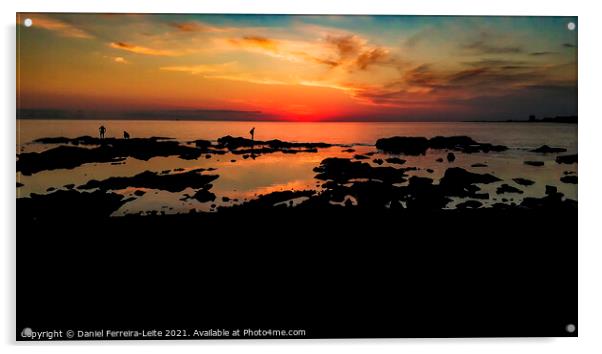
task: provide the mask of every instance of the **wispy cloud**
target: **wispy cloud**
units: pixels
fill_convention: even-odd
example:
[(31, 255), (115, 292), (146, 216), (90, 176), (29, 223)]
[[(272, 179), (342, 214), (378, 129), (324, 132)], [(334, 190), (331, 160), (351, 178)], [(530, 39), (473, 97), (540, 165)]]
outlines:
[(172, 22), (168, 25), (182, 32), (190, 33), (193, 32), (201, 32), (216, 33), (232, 31), (232, 28), (220, 27), (213, 26), (208, 24), (197, 21), (193, 21), (191, 22)]
[(110, 45), (111, 48), (119, 49), (138, 54), (148, 55), (155, 56), (177, 56), (185, 53), (180, 53), (172, 50), (162, 49), (157, 49), (141, 46), (136, 45), (124, 42), (111, 42)]
[(523, 49), (519, 46), (507, 45), (501, 45), (490, 43), (482, 40), (478, 40), (464, 45), (464, 49), (480, 54), (513, 54), (522, 53)]
[(335, 66), (346, 66), (348, 70), (356, 70), (354, 69), (365, 70), (372, 65), (388, 63), (391, 59), (389, 49), (382, 47), (368, 45), (367, 40), (355, 35), (328, 35), (325, 39), (326, 43), (334, 48), (337, 56), (336, 60), (331, 58), (327, 64)]
[(556, 54), (556, 52), (548, 51), (541, 51), (539, 52), (533, 52), (529, 53), (529, 55), (534, 56), (544, 56)]
[(37, 28), (41, 28), (47, 30), (55, 32), (63, 36), (67, 37), (85, 39), (90, 39), (95, 37), (84, 30), (79, 28), (74, 25), (59, 19), (50, 17), (43, 15), (36, 15), (31, 17), (32, 21), (33, 27)]
[(186, 66), (169, 66), (161, 67), (160, 70), (169, 71), (179, 72), (183, 72), (195, 75), (199, 74), (222, 73), (232, 70), (236, 66), (236, 62), (229, 62), (227, 63), (209, 65), (211, 64), (205, 64)]
[(470, 40), (464, 42), (460, 47), (469, 53), (478, 55), (487, 54), (517, 54), (525, 52), (522, 46), (515, 38), (506, 35), (492, 32), (488, 30), (480, 30), (478, 34)]
[(255, 47), (274, 52), (278, 51), (278, 41), (264, 37), (260, 36), (252, 35), (254, 36), (245, 36), (241, 38), (237, 38), (229, 39), (229, 42), (234, 45), (242, 48), (247, 47)]
[(124, 58), (119, 56), (117, 57), (113, 57), (113, 61), (116, 63), (124, 64), (128, 64), (129, 62)]

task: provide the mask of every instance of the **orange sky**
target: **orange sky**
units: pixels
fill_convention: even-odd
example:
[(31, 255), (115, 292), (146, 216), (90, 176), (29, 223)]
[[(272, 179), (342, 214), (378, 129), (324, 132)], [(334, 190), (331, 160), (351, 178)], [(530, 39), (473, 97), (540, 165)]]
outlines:
[[(87, 112), (115, 112), (194, 109), (205, 110), (260, 111), (248, 119), (317, 120), (441, 120), (523, 118), (530, 114), (547, 115), (576, 114), (576, 59), (577, 31), (568, 31), (567, 24), (576, 18), (546, 17), (421, 17), (387, 16), (313, 16), (41, 14), (19, 14), (18, 19), (18, 97), (20, 109), (80, 110)], [(21, 25), (25, 17), (33, 20), (32, 28)]]

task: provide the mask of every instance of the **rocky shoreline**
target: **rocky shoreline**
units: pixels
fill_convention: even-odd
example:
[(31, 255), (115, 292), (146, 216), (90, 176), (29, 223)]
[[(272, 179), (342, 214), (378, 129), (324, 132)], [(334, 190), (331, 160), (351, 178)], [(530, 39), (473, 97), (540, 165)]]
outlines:
[[(507, 151), (507, 146), (478, 142), (466, 136), (436, 137), (428, 139), (420, 137), (393, 137), (376, 140), (375, 148), (391, 157), (366, 161), (374, 152), (352, 158), (331, 157), (323, 159), (314, 169), (318, 190), (292, 190), (263, 194), (236, 204), (212, 206), (211, 211), (221, 212), (231, 209), (297, 208), (342, 209), (355, 208), (377, 210), (431, 210), (448, 209), (453, 199), (462, 198), (454, 208), (528, 209), (533, 208), (576, 208), (578, 202), (564, 197), (554, 186), (547, 186), (545, 190), (553, 190), (541, 198), (526, 198), (520, 203), (492, 202), (498, 199), (483, 190), (481, 186), (503, 181), (493, 174), (471, 172), (459, 167), (447, 167), (439, 180), (427, 177), (411, 176), (407, 172), (418, 170), (398, 156), (423, 154), (429, 149), (448, 151), (447, 161), (452, 162), (457, 158), (453, 152), (470, 154)], [(245, 157), (276, 153), (312, 153), (335, 145), (324, 143), (300, 143), (277, 140), (257, 141), (239, 137), (225, 136), (215, 141), (197, 140), (182, 144), (172, 139), (160, 137), (129, 139), (101, 139), (85, 136), (77, 138), (46, 138), (35, 140), (40, 144), (61, 144), (46, 151), (18, 154), (17, 170), (26, 175), (46, 170), (74, 168), (89, 162), (117, 162), (129, 157), (144, 160), (159, 156), (176, 156), (182, 159), (197, 159), (204, 155), (241, 154)], [(32, 193), (28, 198), (17, 198), (18, 213), (43, 218), (53, 214), (47, 210), (64, 210), (72, 205), (79, 205), (81, 210), (90, 210), (100, 216), (108, 216), (126, 203), (144, 195), (146, 189), (181, 192), (189, 188), (194, 190), (193, 195), (185, 194), (181, 200), (194, 199), (200, 202), (213, 202), (217, 197), (212, 191), (212, 182), (220, 178), (219, 174), (210, 174), (215, 168), (185, 170), (179, 168), (160, 172), (146, 171), (130, 177), (112, 177), (102, 180), (91, 180), (76, 187), (58, 189), (52, 188), (45, 194)], [(516, 176), (509, 181), (519, 186), (503, 183), (494, 190), (497, 195), (524, 194), (520, 188), (532, 185), (537, 182)], [(567, 150), (543, 145), (532, 152), (544, 154), (557, 154)], [(557, 155), (557, 164), (577, 163), (577, 155)], [(577, 184), (577, 175), (564, 175), (558, 182)], [(112, 191), (141, 188), (127, 198)], [(524, 161), (528, 165), (541, 166), (540, 161)], [(487, 206), (482, 203), (487, 200), (494, 200)], [(472, 167), (488, 167), (484, 163)], [(382, 166), (385, 160), (390, 166)]]

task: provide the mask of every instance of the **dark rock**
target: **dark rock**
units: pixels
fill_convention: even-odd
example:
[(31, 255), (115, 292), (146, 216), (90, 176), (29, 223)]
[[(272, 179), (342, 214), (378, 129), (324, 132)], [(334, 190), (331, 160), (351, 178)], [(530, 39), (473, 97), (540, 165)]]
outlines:
[(429, 178), (423, 177), (412, 176), (409, 181), (408, 186), (402, 189), (407, 208), (413, 210), (435, 210), (444, 208), (452, 200), (444, 195), (444, 191), (437, 185), (433, 185), (433, 180)]
[(16, 182), (16, 188), (19, 188), (24, 186), (25, 185), (19, 182)]
[(451, 152), (447, 154), (447, 158), (448, 162), (452, 162), (455, 161), (456, 158), (454, 153)]
[(75, 186), (75, 184), (69, 184), (62, 186), (66, 189), (73, 189)]
[(573, 200), (567, 199), (563, 200), (563, 194), (556, 192), (552, 192), (541, 198), (536, 198), (530, 197), (524, 198), (520, 205), (521, 207), (531, 209), (544, 209), (555, 210), (555, 211), (564, 209), (567, 210), (575, 210), (577, 207), (577, 202)]
[(346, 149), (342, 150), (342, 152), (346, 152), (351, 153), (355, 152), (355, 150), (351, 148)]
[(574, 155), (567, 155), (557, 156), (556, 158), (556, 162), (560, 164), (570, 164), (577, 163), (578, 160), (577, 155), (578, 154), (572, 154)]
[(222, 199), (223, 202), (229, 202), (230, 200), (230, 198), (226, 196), (223, 196)]
[(436, 159), (436, 162), (442, 162), (445, 160), (443, 158), (440, 158)]
[(134, 193), (134, 195), (139, 197), (145, 195), (146, 193), (145, 191), (141, 190), (138, 190), (134, 191), (133, 195)]
[(560, 181), (564, 182), (562, 183), (577, 184), (578, 179), (576, 175), (567, 175), (569, 176), (564, 176), (560, 178)]
[(319, 148), (327, 148), (333, 146), (330, 144), (320, 142), (314, 143), (308, 143), (304, 142), (300, 143), (287, 142), (276, 139), (267, 141), (261, 141), (253, 140), (241, 137), (233, 137), (228, 135), (218, 139), (218, 148), (226, 148), (234, 153), (240, 154), (253, 153), (257, 154), (262, 153), (270, 153), (278, 151), (286, 153), (309, 152), (317, 152)]
[(397, 154), (417, 155), (424, 154), (429, 146), (429, 142), (427, 138), (421, 137), (401, 137), (397, 136), (395, 137), (378, 139), (376, 143), (376, 148), (386, 152)]
[(79, 220), (96, 219), (108, 217), (115, 211), (132, 199), (125, 199), (124, 196), (114, 193), (106, 193), (103, 191), (85, 192), (81, 192), (74, 190), (58, 190), (48, 194), (41, 195), (33, 193), (27, 198), (17, 198), (17, 208), (19, 217), (34, 220), (48, 219), (49, 220), (66, 220), (67, 224), (71, 220), (75, 219)]
[(476, 164), (472, 164), (471, 167), (477, 168), (484, 167), (489, 167), (485, 164), (481, 163), (474, 163)]
[(551, 147), (547, 145), (543, 145), (533, 150), (531, 150), (532, 152), (543, 153), (555, 153), (566, 152), (567, 150), (563, 148)]
[(455, 149), (473, 145), (478, 145), (478, 143), (471, 138), (467, 136), (451, 136), (449, 137), (437, 136), (429, 139), (429, 147), (436, 149)]
[(374, 167), (367, 163), (358, 161), (351, 161), (350, 159), (338, 158), (327, 158), (322, 161), (319, 167), (314, 168), (314, 171), (318, 173), (315, 178), (322, 180), (331, 180), (338, 183), (343, 183), (353, 179), (377, 179), (387, 183), (397, 183), (405, 181), (405, 169), (396, 169), (392, 167)]
[(444, 149), (460, 151), (466, 153), (483, 152), (487, 153), (491, 151), (499, 152), (507, 150), (507, 147), (502, 145), (495, 145), (487, 143), (480, 143), (467, 136), (454, 136), (446, 137), (439, 136), (429, 139), (429, 147), (433, 149)]
[(425, 170), (429, 173), (433, 173), (434, 171), (435, 170), (429, 168)]
[(231, 159), (231, 160), (229, 161), (233, 163), (237, 161), (235, 159)]
[(123, 189), (131, 187), (157, 189), (172, 192), (180, 192), (189, 187), (194, 189), (201, 188), (207, 188), (210, 182), (220, 177), (216, 175), (205, 175), (200, 173), (205, 169), (194, 169), (186, 172), (166, 175), (161, 175), (155, 172), (146, 171), (132, 177), (111, 177), (102, 181), (92, 180), (77, 188), (82, 189), (91, 189), (98, 188), (102, 190), (116, 190)]
[(483, 205), (481, 202), (474, 200), (467, 200), (456, 205), (456, 208), (459, 209), (474, 209), (479, 208)]
[(354, 159), (360, 160), (369, 159), (369, 157), (365, 155), (361, 155), (358, 154), (354, 155)]
[(379, 165), (382, 165), (384, 162), (384, 160), (379, 158), (380, 159), (374, 159), (373, 162)]
[[(198, 190), (197, 190), (194, 195), (190, 196), (186, 196), (185, 200), (186, 199), (194, 199), (202, 203), (215, 201), (216, 197), (215, 194), (209, 191), (209, 188), (202, 188)], [(214, 203), (211, 207), (211, 208), (215, 208), (215, 204)]]
[(533, 185), (535, 182), (531, 180), (523, 178), (514, 178), (513, 181), (518, 184), (520, 185), (527, 186)]
[[(285, 203), (294, 199), (302, 197), (309, 197), (313, 196), (317, 192), (310, 190), (296, 191), (288, 190), (286, 191), (279, 191), (270, 193), (265, 195), (261, 195), (254, 199), (246, 202), (240, 205), (237, 205), (230, 207), (234, 209), (245, 208), (272, 208), (276, 204)], [(287, 207), (284, 204), (283, 207)]]
[(212, 144), (211, 141), (205, 140), (196, 140), (191, 142), (192, 143), (194, 143), (197, 148), (206, 149), (210, 147), (211, 147)]
[(433, 179), (425, 177), (413, 176), (409, 178), (409, 186), (420, 188), (427, 186), (429, 186), (433, 184)]
[(539, 166), (544, 166), (544, 162), (542, 161), (524, 161), (524, 164), (532, 166), (541, 167)]
[(511, 186), (507, 184), (503, 184), (495, 190), (497, 194), (510, 193), (514, 193), (523, 194), (523, 191), (515, 187)]
[(558, 193), (557, 188), (556, 186), (546, 185), (545, 188), (545, 194), (548, 195), (552, 195)]
[(566, 175), (571, 175), (576, 173), (573, 171), (564, 171), (563, 174)]
[(473, 184), (481, 183), (487, 184), (500, 181), (500, 179), (490, 174), (479, 174), (470, 172), (458, 167), (455, 167), (447, 169), (439, 184), (445, 195), (463, 197), (468, 197), (475, 194), (480, 189)]
[(56, 188), (54, 187), (50, 187), (45, 191), (50, 192), (56, 190)]
[(405, 163), (406, 161), (406, 160), (395, 157), (391, 157), (393, 158), (387, 158), (385, 161), (391, 164), (397, 164), (401, 165)]
[(68, 145), (63, 145), (44, 151), (18, 154), (17, 170), (27, 175), (46, 170), (65, 169), (71, 169), (86, 163), (108, 163), (121, 162), (130, 157), (145, 161), (158, 156), (178, 156), (183, 159), (197, 159), (204, 150), (188, 146), (180, 145), (177, 141), (163, 140), (156, 138), (146, 138), (116, 139), (112, 138), (102, 139), (81, 137), (74, 139), (68, 139), (86, 145), (100, 145), (93, 148), (85, 148)]

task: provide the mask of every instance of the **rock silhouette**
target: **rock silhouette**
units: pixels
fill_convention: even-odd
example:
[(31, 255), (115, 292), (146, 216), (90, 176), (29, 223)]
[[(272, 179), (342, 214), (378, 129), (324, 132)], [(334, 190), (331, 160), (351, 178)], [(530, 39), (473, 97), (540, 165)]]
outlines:
[(475, 141), (471, 138), (466, 136), (453, 136), (447, 137), (439, 136), (429, 139), (422, 137), (402, 137), (398, 136), (394, 137), (377, 139), (376, 147), (381, 150), (390, 153), (398, 154), (417, 155), (425, 154), (428, 149), (443, 149), (454, 150), (466, 153), (500, 151), (505, 151), (508, 147), (501, 145), (495, 145), (487, 143), (480, 143)]
[(577, 154), (572, 154), (574, 155), (565, 155), (557, 156), (555, 160), (557, 163), (562, 164), (570, 164), (577, 163), (578, 157), (577, 159)]
[(577, 184), (577, 180), (578, 180), (577, 176), (573, 175), (568, 175), (560, 178), (560, 181), (564, 182), (562, 183)]
[(443, 190), (445, 195), (451, 196), (466, 197), (474, 196), (480, 188), (473, 184), (488, 184), (502, 180), (490, 174), (479, 174), (470, 172), (458, 167), (454, 167), (452, 168), (448, 168), (441, 179), (439, 185)]
[(391, 164), (397, 164), (401, 165), (406, 163), (406, 160), (395, 157), (391, 157), (393, 158), (389, 158), (385, 159), (385, 161)]
[(518, 184), (520, 185), (527, 186), (533, 185), (535, 182), (531, 180), (523, 178), (514, 178), (513, 181)]
[(544, 166), (544, 162), (542, 161), (534, 161), (528, 160), (530, 161), (524, 161), (524, 164), (532, 166), (539, 167)]
[(545, 153), (557, 153), (566, 152), (567, 150), (563, 148), (551, 147), (550, 147), (547, 145), (543, 145), (533, 150), (531, 150), (532, 152)]
[(495, 190), (497, 194), (510, 193), (515, 193), (521, 194), (525, 193), (521, 190), (515, 187), (511, 186), (507, 184), (503, 184)]
[(131, 177), (111, 177), (102, 181), (92, 180), (83, 185), (77, 187), (84, 190), (97, 188), (101, 190), (118, 190), (130, 187), (157, 189), (172, 192), (180, 192), (187, 188), (191, 188), (195, 189), (202, 188), (210, 188), (210, 183), (219, 177), (218, 175), (208, 175), (200, 173), (206, 169), (197, 169), (186, 172), (171, 174), (160, 174), (156, 172), (146, 171)]
[[(63, 144), (67, 142), (71, 145), (63, 145), (40, 152), (22, 153), (18, 155), (17, 170), (25, 175), (29, 175), (40, 171), (60, 169), (71, 169), (86, 163), (93, 163), (118, 162), (130, 157), (146, 161), (153, 157), (162, 156), (178, 156), (183, 159), (195, 159), (206, 151), (196, 148), (182, 145), (175, 141), (162, 138), (146, 138), (116, 139), (112, 138), (100, 139), (89, 137), (81, 137), (76, 139), (55, 138), (51, 141), (61, 140)], [(72, 145), (101, 145), (93, 148), (83, 148)], [(211, 153), (221, 153), (214, 149)]]

